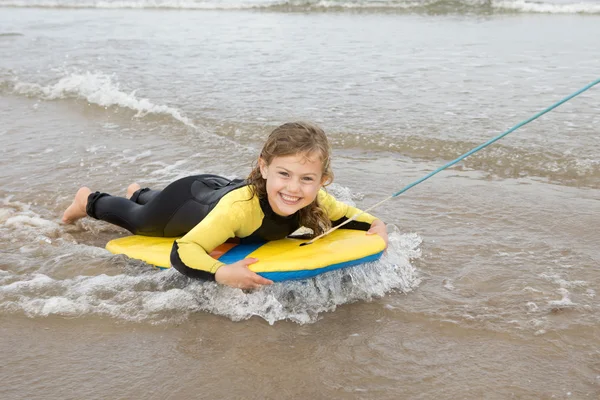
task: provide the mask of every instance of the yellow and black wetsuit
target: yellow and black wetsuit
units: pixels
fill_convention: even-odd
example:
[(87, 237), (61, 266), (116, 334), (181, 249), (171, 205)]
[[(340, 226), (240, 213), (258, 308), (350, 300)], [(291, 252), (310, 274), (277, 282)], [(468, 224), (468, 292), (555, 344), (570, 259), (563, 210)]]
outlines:
[[(89, 216), (120, 226), (135, 234), (149, 236), (174, 237), (185, 235), (174, 243), (171, 258), (172, 266), (187, 276), (211, 280), (219, 267), (224, 264), (207, 255), (216, 247), (233, 238), (238, 238), (243, 242), (267, 241), (281, 239), (291, 234), (300, 227), (298, 213), (286, 217), (280, 216), (273, 211), (267, 200), (253, 196), (247, 183), (242, 180), (231, 180), (215, 175), (198, 175), (180, 179), (174, 182), (161, 191), (142, 189), (136, 192), (129, 200), (104, 193), (93, 193), (88, 197), (87, 212)], [(334, 227), (361, 211), (337, 200), (322, 189), (318, 194), (319, 205), (329, 217)], [(364, 214), (344, 227), (351, 229), (367, 230), (376, 218), (368, 214)]]

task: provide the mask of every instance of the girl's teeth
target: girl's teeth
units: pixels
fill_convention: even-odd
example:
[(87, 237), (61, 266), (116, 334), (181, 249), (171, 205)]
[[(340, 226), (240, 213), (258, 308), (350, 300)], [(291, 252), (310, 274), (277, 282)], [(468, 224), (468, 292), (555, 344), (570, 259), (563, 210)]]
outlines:
[(299, 197), (293, 197), (281, 194), (282, 198), (287, 201), (294, 202), (299, 200)]

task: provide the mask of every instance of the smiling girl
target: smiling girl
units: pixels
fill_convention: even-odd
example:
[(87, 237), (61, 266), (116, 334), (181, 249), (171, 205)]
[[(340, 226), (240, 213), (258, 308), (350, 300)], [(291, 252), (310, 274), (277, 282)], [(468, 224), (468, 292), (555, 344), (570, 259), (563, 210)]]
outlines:
[[(206, 174), (188, 177), (175, 181), (161, 191), (142, 189), (136, 184), (129, 185), (127, 198), (115, 197), (99, 192), (92, 193), (88, 187), (81, 187), (63, 216), (63, 223), (72, 223), (87, 215), (122, 227), (137, 235), (168, 237), (184, 236), (174, 242), (171, 254), (171, 265), (185, 275), (246, 289), (259, 287), (273, 282), (251, 271), (248, 266), (259, 260), (248, 258), (226, 265), (208, 256), (212, 250), (230, 239), (237, 238), (242, 242), (268, 241), (284, 238), (303, 226), (312, 230), (315, 236), (361, 212), (362, 211), (337, 200), (322, 188), (334, 180), (330, 165), (330, 147), (324, 131), (315, 125), (301, 122), (286, 123), (275, 129), (269, 136), (261, 152), (257, 163), (246, 180), (230, 180), (219, 176)], [(344, 228), (364, 230), (369, 234), (378, 234), (387, 242), (386, 224), (365, 212)]]

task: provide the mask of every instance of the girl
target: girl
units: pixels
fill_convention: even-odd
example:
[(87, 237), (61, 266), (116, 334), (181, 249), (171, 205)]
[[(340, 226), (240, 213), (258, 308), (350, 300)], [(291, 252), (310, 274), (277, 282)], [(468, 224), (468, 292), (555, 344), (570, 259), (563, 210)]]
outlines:
[[(274, 283), (249, 270), (248, 266), (259, 260), (250, 258), (226, 265), (210, 257), (208, 253), (229, 239), (238, 238), (244, 242), (282, 239), (302, 226), (310, 228), (316, 236), (362, 211), (338, 201), (321, 188), (333, 182), (333, 174), (330, 167), (330, 148), (326, 135), (319, 127), (307, 123), (295, 122), (285, 124), (275, 129), (268, 138), (260, 154), (257, 164), (246, 180), (231, 180), (215, 175), (198, 175), (177, 180), (161, 191), (142, 189), (136, 184), (129, 185), (127, 198), (115, 197), (83, 187), (79, 189), (72, 204), (68, 207), (63, 216), (63, 223), (72, 223), (87, 215), (122, 227), (137, 235), (168, 237), (185, 236), (175, 241), (171, 254), (171, 265), (186, 276), (216, 281), (234, 287), (248, 289)], [(378, 234), (387, 242), (386, 224), (371, 215), (363, 214), (344, 228), (366, 230), (368, 234)]]

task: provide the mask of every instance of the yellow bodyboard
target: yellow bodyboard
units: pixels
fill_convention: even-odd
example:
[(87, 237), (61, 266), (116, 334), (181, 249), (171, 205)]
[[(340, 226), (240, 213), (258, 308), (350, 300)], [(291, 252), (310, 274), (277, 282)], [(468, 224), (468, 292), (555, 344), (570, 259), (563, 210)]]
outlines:
[[(377, 235), (367, 235), (365, 231), (339, 229), (312, 244), (304, 246), (299, 246), (309, 240), (288, 238), (259, 244), (238, 244), (226, 243), (216, 249), (211, 256), (227, 264), (249, 257), (257, 258), (259, 261), (249, 266), (251, 270), (270, 279), (277, 280), (302, 279), (335, 269), (343, 268), (378, 259), (385, 248), (385, 244), (382, 238)], [(141, 260), (161, 268), (170, 268), (170, 255), (173, 243), (178, 238), (161, 238), (138, 236), (129, 236), (110, 241), (106, 246), (107, 250), (115, 254), (124, 254), (132, 258)]]

